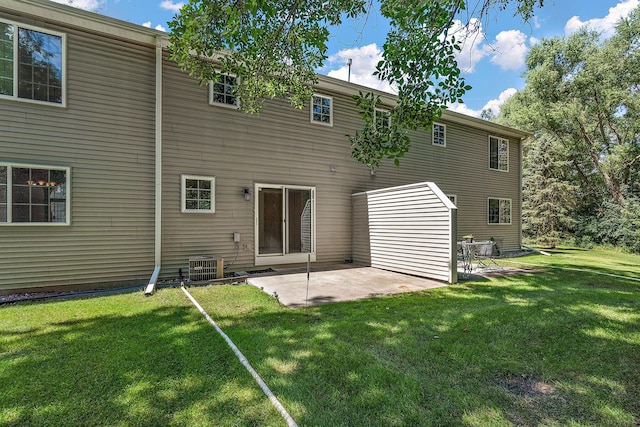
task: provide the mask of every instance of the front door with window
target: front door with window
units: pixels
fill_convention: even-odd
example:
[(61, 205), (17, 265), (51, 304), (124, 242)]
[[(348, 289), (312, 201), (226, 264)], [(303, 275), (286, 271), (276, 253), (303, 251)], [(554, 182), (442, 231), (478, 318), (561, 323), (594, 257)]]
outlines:
[(256, 216), (256, 265), (278, 264), (306, 262), (310, 254), (312, 261), (315, 261), (315, 188), (299, 186), (256, 184), (255, 190)]

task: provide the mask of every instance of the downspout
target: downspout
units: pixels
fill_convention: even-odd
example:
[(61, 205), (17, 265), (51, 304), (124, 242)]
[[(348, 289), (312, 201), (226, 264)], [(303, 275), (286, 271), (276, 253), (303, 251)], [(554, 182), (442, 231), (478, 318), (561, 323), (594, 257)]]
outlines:
[(155, 267), (145, 291), (145, 295), (153, 295), (161, 268), (161, 257), (162, 207), (162, 109), (163, 93), (162, 58), (163, 54), (162, 45), (162, 36), (156, 36), (155, 63), (156, 67), (155, 74), (155, 156), (155, 192), (154, 257)]
[(519, 249), (521, 250), (523, 247), (523, 220), (522, 216), (524, 199), (523, 198), (523, 162), (524, 164), (523, 154), (524, 152), (523, 147), (526, 137), (524, 138), (520, 138), (519, 149), (519, 172), (518, 183), (519, 205), (519, 216)]

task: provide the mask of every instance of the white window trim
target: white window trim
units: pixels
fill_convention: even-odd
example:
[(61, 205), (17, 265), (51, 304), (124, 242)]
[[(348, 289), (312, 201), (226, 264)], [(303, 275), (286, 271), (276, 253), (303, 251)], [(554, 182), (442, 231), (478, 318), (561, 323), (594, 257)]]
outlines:
[[(66, 34), (61, 32), (51, 30), (18, 22), (0, 18), (0, 22), (14, 26), (14, 44), (13, 48), (14, 52), (13, 81), (13, 95), (0, 95), (0, 99), (5, 99), (50, 106), (66, 108), (67, 96), (66, 97), (67, 77), (67, 51)], [(18, 67), (15, 59), (18, 54), (18, 34), (17, 27), (35, 31), (59, 37), (61, 37), (62, 53), (62, 86), (61, 91), (62, 103), (57, 103), (53, 102), (36, 100), (18, 97)]]
[[(510, 166), (509, 155), (510, 157), (510, 143), (509, 139), (493, 135), (489, 135), (488, 140), (488, 162), (489, 170), (500, 172), (509, 172)], [(491, 165), (491, 138), (498, 140), (498, 145), (502, 141), (506, 141), (507, 145), (507, 150), (506, 154), (507, 160), (506, 165), (506, 169), (492, 168)], [(499, 157), (498, 159), (498, 167), (499, 165)]]
[[(316, 262), (317, 223), (316, 220), (316, 186), (311, 186), (255, 183), (254, 186), (254, 223), (254, 246), (255, 250), (254, 257), (254, 262), (255, 266), (301, 263), (309, 261)], [(306, 253), (259, 254), (259, 199), (258, 195), (261, 188), (310, 190), (312, 205), (311, 252)]]
[[(432, 145), (442, 147), (446, 147), (447, 143), (447, 128), (445, 124), (434, 122), (432, 128)], [(436, 143), (435, 140), (435, 128), (436, 124), (438, 126), (442, 126), (443, 128), (443, 144)]]
[[(329, 127), (333, 127), (334, 105), (334, 101), (333, 97), (321, 94), (313, 94), (311, 99), (310, 106), (310, 123)], [(321, 98), (330, 100), (330, 108), (329, 123), (324, 122), (320, 121), (314, 120), (313, 98)]]
[[(214, 106), (226, 108), (234, 110), (239, 110), (240, 106), (240, 103), (235, 95), (234, 96), (237, 105), (233, 105), (225, 103), (217, 102), (213, 100), (214, 90), (213, 92), (215, 81), (210, 80), (208, 84), (208, 101), (209, 105)], [(220, 73), (219, 76), (226, 76), (236, 78), (236, 85), (239, 79), (235, 74), (224, 73)]]
[[(512, 199), (508, 198), (492, 197), (487, 197), (487, 224), (491, 226), (499, 226), (512, 225), (513, 221), (513, 204)], [(510, 214), (508, 223), (502, 222), (494, 223), (490, 222), (490, 200), (507, 201), (509, 202)], [(497, 218), (500, 220), (500, 217)]]
[(13, 177), (9, 170), (7, 172), (7, 222), (0, 222), (0, 226), (67, 226), (71, 225), (71, 168), (64, 166), (36, 164), (22, 163), (0, 162), (0, 166), (5, 166), (9, 169), (14, 167), (21, 168), (57, 170), (64, 170), (66, 173), (65, 192), (66, 190), (65, 207), (65, 222), (12, 222), (12, 193)]
[[(187, 175), (182, 174), (181, 177), (181, 204), (180, 208), (182, 213), (196, 213), (194, 214), (203, 213), (215, 213), (215, 204), (216, 182), (216, 178), (209, 176)], [(211, 209), (186, 209), (186, 181), (187, 179), (203, 181), (211, 181)]]
[(374, 108), (374, 123), (377, 131), (377, 112), (389, 114), (388, 115), (388, 128), (391, 128), (391, 110), (382, 108)]

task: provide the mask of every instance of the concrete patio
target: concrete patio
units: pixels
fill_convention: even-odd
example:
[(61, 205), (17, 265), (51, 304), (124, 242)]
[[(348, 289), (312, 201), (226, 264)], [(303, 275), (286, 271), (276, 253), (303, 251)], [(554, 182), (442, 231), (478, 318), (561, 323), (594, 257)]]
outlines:
[[(337, 265), (313, 266), (309, 278), (308, 296), (307, 292), (307, 274), (305, 268), (284, 268), (252, 275), (247, 279), (248, 283), (261, 289), (270, 295), (277, 295), (278, 300), (283, 304), (291, 308), (298, 308), (336, 302), (348, 301), (386, 295), (417, 291), (441, 287), (449, 285), (445, 282), (353, 264), (341, 264)], [(481, 279), (487, 277), (492, 277), (526, 273), (532, 271), (501, 266), (497, 269), (476, 270), (470, 276), (465, 277), (459, 265), (458, 278), (460, 282), (467, 282)]]
[(290, 270), (284, 269), (264, 275), (248, 277), (248, 283), (261, 289), (271, 295), (277, 294), (279, 301), (288, 307), (295, 308), (324, 304), (334, 302), (347, 301), (406, 292), (410, 292), (446, 286), (448, 283), (369, 267), (352, 265), (342, 265), (338, 266), (326, 267), (320, 271), (312, 271), (309, 276), (308, 299), (307, 298), (307, 275), (306, 270)]

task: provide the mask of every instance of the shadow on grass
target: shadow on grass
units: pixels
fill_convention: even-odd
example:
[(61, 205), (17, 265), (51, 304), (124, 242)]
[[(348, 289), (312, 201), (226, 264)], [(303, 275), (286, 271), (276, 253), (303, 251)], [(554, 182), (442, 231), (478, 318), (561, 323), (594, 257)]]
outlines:
[[(21, 328), (19, 324), (12, 325), (4, 319), (0, 333), (0, 425), (6, 426), (171, 425), (279, 425), (281, 420), (262, 393), (223, 342), (190, 306), (156, 307), (127, 313), (127, 304), (123, 302), (123, 314), (93, 315), (86, 313), (88, 302), (70, 302), (5, 308), (2, 316), (28, 309), (53, 309), (64, 306), (72, 320), (43, 322), (40, 326)], [(175, 292), (176, 298), (182, 302), (182, 293)], [(103, 299), (94, 299), (93, 304), (98, 306)]]
[(525, 425), (572, 424), (634, 426), (640, 423), (640, 319), (639, 311), (640, 285), (610, 278), (596, 286), (569, 273), (552, 270), (548, 273), (516, 276), (409, 294), (329, 305), (294, 311), (264, 303), (264, 309), (238, 313), (220, 303), (219, 293), (228, 291), (214, 288), (194, 289), (192, 293), (215, 319), (226, 325), (226, 331), (302, 425)]

